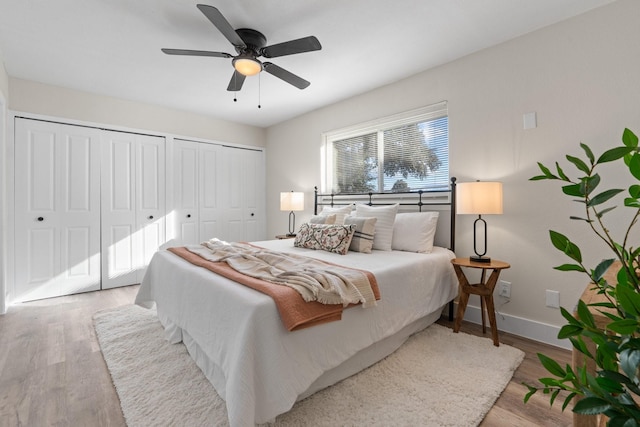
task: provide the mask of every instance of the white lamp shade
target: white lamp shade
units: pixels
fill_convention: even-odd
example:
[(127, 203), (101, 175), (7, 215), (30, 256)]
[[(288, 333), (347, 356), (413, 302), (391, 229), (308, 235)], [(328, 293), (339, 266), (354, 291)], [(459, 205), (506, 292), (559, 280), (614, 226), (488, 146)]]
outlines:
[(475, 214), (479, 215), (488, 214), (503, 214), (503, 191), (501, 182), (486, 182), (478, 181), (472, 182), (460, 183), (456, 185), (456, 212), (459, 214)]
[(304, 211), (304, 192), (292, 192), (281, 192), (280, 197), (280, 211)]

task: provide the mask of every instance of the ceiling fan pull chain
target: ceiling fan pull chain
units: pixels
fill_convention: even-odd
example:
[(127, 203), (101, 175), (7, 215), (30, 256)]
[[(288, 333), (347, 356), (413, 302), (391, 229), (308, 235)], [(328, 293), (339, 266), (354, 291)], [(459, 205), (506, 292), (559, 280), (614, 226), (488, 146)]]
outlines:
[[(237, 87), (237, 75), (234, 71), (233, 77), (234, 81), (234, 87)], [(237, 102), (237, 91), (234, 91), (234, 102)]]
[(259, 89), (258, 94), (258, 109), (262, 108), (261, 107), (261, 73), (259, 73), (258, 76)]

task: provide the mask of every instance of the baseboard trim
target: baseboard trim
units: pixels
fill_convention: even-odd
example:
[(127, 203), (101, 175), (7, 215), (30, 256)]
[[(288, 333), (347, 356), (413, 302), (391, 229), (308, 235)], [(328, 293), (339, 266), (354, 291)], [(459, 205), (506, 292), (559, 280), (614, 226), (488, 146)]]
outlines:
[[(498, 330), (520, 336), (529, 339), (558, 347), (571, 350), (572, 346), (571, 342), (567, 339), (560, 340), (557, 337), (560, 327), (507, 314), (497, 312), (496, 315)], [(480, 308), (474, 306), (468, 305), (465, 311), (464, 320), (468, 321), (475, 324), (482, 324)], [(456, 312), (457, 306), (456, 302), (454, 312)]]

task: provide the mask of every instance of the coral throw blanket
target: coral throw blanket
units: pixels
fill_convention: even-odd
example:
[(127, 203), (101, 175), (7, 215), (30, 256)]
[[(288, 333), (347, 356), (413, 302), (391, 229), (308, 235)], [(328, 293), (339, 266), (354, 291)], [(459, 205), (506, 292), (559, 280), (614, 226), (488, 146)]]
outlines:
[[(254, 263), (254, 256), (220, 256), (220, 251), (207, 249), (203, 246), (169, 248), (168, 250), (191, 263), (268, 295), (274, 300), (285, 328), (290, 331), (301, 329), (341, 319), (343, 309), (360, 303), (365, 307), (375, 305), (375, 301), (380, 299), (380, 294), (375, 277), (371, 272), (339, 266), (311, 258), (268, 251), (254, 246), (249, 252), (256, 251), (263, 255), (257, 258), (265, 258), (273, 264), (273, 257), (281, 255), (287, 258), (293, 257), (299, 265), (297, 269), (302, 272), (300, 276), (291, 272), (276, 275), (286, 276), (290, 282), (298, 282), (298, 291), (283, 279), (264, 280), (264, 271), (277, 272), (281, 266), (261, 268), (260, 278), (245, 274), (235, 269), (230, 264), (246, 268), (248, 258)], [(360, 293), (354, 291), (351, 282), (344, 285), (352, 292), (345, 292), (346, 296), (337, 303), (326, 304), (315, 300), (305, 301), (311, 291), (305, 289), (300, 293), (300, 277), (304, 276), (304, 264), (315, 266), (312, 270), (317, 279), (320, 264), (328, 271), (333, 272), (328, 276), (335, 276), (335, 271), (340, 271), (342, 276), (365, 277), (369, 291), (364, 290), (355, 301), (353, 295)], [(238, 252), (244, 252), (252, 245), (244, 244), (233, 244), (244, 247)], [(328, 277), (329, 282), (335, 282), (336, 277)], [(357, 289), (362, 289), (364, 284), (358, 283)], [(248, 270), (256, 270), (255, 266)], [(321, 283), (326, 279), (320, 278)], [(232, 258), (236, 261), (229, 262)]]

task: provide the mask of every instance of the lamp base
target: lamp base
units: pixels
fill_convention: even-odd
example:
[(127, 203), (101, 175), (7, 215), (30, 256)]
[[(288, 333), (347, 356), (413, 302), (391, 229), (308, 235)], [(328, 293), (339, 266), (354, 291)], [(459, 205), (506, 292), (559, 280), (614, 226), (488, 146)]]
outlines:
[(480, 256), (470, 256), (469, 258), (471, 262), (488, 263), (492, 262), (490, 257)]

